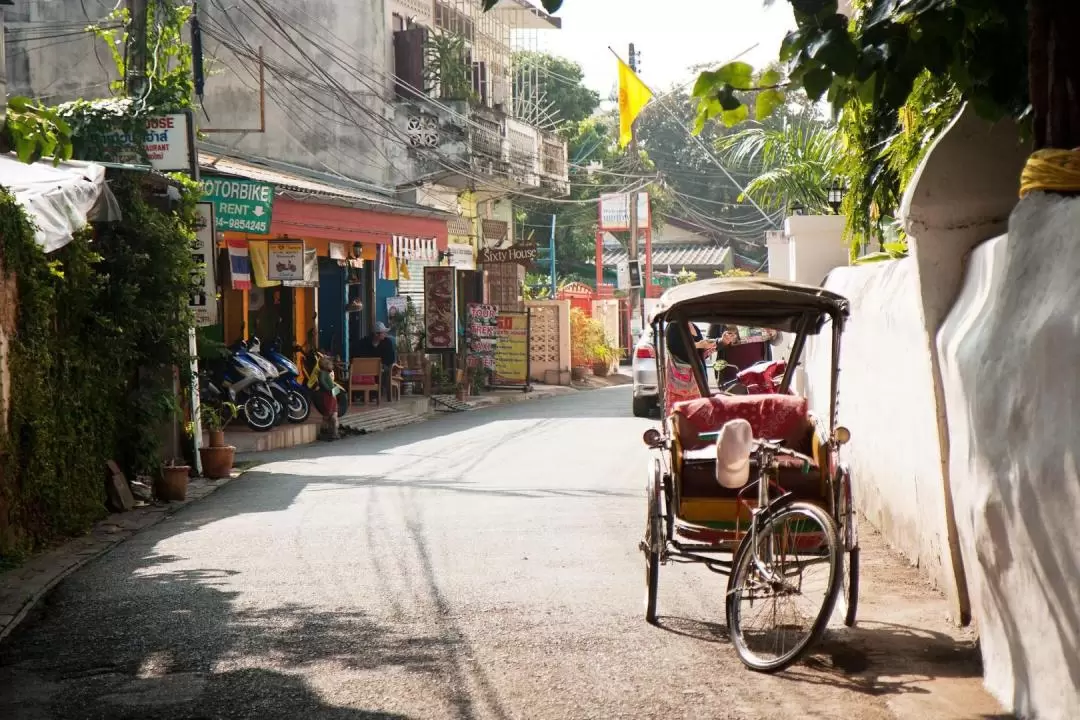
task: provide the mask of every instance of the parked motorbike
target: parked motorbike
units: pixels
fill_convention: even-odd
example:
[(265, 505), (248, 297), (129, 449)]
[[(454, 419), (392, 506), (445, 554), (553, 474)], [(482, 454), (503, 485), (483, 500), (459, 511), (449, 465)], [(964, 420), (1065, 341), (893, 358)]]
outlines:
[(782, 359), (777, 359), (758, 362), (738, 372), (735, 379), (721, 386), (721, 390), (728, 393), (742, 395), (773, 394), (778, 393), (787, 369), (786, 361)]
[[(257, 353), (250, 350), (250, 341), (238, 340), (230, 349), (235, 356), (246, 360), (258, 366), (266, 378), (265, 383), (270, 394), (275, 413), (274, 426), (280, 425), (287, 419), (286, 409), (288, 401), (288, 392), (277, 380), (281, 373), (274, 365)], [(252, 338), (257, 343), (257, 338)]]
[(241, 356), (232, 353), (222, 361), (213, 374), (207, 373), (201, 378), (200, 393), (205, 393), (208, 400), (213, 401), (227, 400), (238, 406), (249, 428), (261, 432), (269, 430), (274, 425), (275, 413), (273, 398), (266, 384), (266, 375), (257, 364)]
[(268, 348), (262, 349), (260, 339), (254, 336), (247, 344), (248, 352), (260, 357), (269, 362), (279, 374), (271, 383), (271, 387), (280, 389), (284, 396), (284, 404), (287, 418), (290, 423), (302, 423), (309, 417), (311, 408), (306, 386), (300, 382), (300, 370), (292, 360), (281, 352), (281, 339), (276, 339)]

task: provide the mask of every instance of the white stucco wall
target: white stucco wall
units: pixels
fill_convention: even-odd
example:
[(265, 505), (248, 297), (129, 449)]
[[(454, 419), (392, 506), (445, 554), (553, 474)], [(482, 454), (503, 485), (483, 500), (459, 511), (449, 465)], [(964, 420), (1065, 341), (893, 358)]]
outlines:
[[(842, 343), (838, 409), (839, 423), (851, 429), (853, 441), (842, 450), (852, 469), (857, 507), (895, 549), (924, 571), (941, 588), (956, 581), (943, 573), (941, 557), (945, 545), (944, 495), (931, 365), (918, 290), (917, 270), (913, 258), (865, 266), (837, 268), (830, 273), (824, 285), (852, 301), (852, 315)], [(827, 331), (809, 343), (805, 359), (807, 394), (815, 411), (827, 415), (829, 396), (829, 341)]]
[(789, 240), (788, 279), (811, 285), (820, 285), (831, 270), (848, 264), (848, 249), (843, 237), (846, 220), (843, 216), (794, 216), (786, 219), (784, 231)]
[(986, 687), (1010, 710), (1022, 717), (1058, 720), (1080, 718), (1080, 542), (1075, 538), (1080, 511), (1080, 426), (1076, 422), (1080, 385), (1075, 370), (1080, 351), (1080, 284), (1076, 280), (1080, 267), (1080, 200), (1033, 195), (1020, 203), (1011, 217), (1008, 235), (980, 245), (971, 256), (963, 289), (937, 338), (949, 428), (949, 466), (956, 523), (974, 616), (978, 621)]

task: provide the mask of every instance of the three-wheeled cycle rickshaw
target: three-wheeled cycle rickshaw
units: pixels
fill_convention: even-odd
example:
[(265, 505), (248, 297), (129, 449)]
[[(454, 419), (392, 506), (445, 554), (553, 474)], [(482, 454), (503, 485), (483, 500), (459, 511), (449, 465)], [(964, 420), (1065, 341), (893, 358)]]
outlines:
[[(641, 547), (646, 557), (646, 620), (656, 624), (659, 567), (669, 562), (695, 562), (728, 577), (725, 607), (729, 634), (742, 662), (755, 671), (776, 672), (797, 661), (821, 634), (836, 611), (848, 627), (855, 624), (858, 592), (859, 548), (849, 471), (838, 459), (839, 447), (850, 439), (850, 432), (836, 424), (838, 363), (841, 337), (849, 310), (848, 300), (823, 288), (759, 278), (719, 278), (681, 285), (664, 293), (650, 318), (656, 343), (662, 429), (647, 430), (644, 440), (658, 454), (648, 467), (646, 529)], [(770, 393), (734, 395), (710, 389), (704, 360), (691, 334), (691, 323), (729, 325), (776, 330), (792, 340), (785, 378)], [(831, 339), (829, 396), (818, 403), (828, 407), (827, 417), (810, 411), (808, 399), (791, 392), (792, 378), (808, 342), (824, 342)]]

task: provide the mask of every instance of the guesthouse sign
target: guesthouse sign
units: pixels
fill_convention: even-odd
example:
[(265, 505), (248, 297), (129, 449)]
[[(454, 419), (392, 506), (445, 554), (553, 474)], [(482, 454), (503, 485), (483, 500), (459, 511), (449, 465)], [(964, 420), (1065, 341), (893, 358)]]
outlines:
[(517, 245), (501, 249), (483, 248), (480, 252), (480, 264), (512, 264), (527, 265), (537, 262), (537, 249), (535, 245)]
[(193, 160), (192, 154), (193, 136), (190, 116), (185, 112), (165, 115), (147, 117), (144, 141), (146, 159), (138, 152), (136, 142), (131, 133), (118, 130), (105, 135), (103, 144), (102, 161), (132, 164), (142, 164), (147, 161), (156, 170), (163, 172), (192, 172)]

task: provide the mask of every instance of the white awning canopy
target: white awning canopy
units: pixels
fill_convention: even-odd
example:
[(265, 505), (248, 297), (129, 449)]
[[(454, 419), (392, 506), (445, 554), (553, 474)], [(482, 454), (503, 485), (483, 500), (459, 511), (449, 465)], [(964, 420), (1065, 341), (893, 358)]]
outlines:
[(36, 240), (47, 253), (61, 248), (71, 242), (74, 233), (83, 228), (89, 220), (114, 220), (119, 218), (118, 203), (107, 186), (105, 178), (106, 168), (96, 163), (76, 161), (62, 162), (54, 167), (51, 161), (41, 161), (31, 164), (22, 163), (12, 154), (0, 155), (0, 185), (8, 190), (24, 208), (36, 227)]

